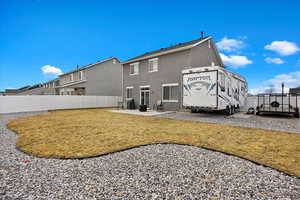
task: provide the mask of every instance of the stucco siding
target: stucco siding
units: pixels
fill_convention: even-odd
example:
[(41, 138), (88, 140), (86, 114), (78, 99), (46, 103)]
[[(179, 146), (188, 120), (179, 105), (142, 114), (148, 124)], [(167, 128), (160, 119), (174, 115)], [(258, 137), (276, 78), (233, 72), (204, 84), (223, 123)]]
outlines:
[(209, 40), (197, 46), (192, 48), (191, 51), (189, 63), (190, 66), (193, 67), (211, 66), (212, 65), (212, 61), (217, 67), (217, 65), (220, 66), (220, 64), (215, 53), (214, 52), (213, 45), (214, 45), (212, 41)]
[(121, 96), (122, 94), (122, 71), (121, 64), (117, 62), (114, 64), (112, 60), (107, 61), (96, 66), (90, 68), (86, 70), (86, 95), (111, 96)]
[(40, 88), (36, 88), (29, 90), (24, 91), (17, 94), (15, 94), (19, 96), (20, 95), (56, 95), (56, 91), (55, 88), (48, 88), (38, 87)]
[[(79, 77), (80, 72), (76, 71), (62, 76), (60, 78), (60, 93), (65, 92), (72, 88), (84, 88), (84, 95), (95, 96), (122, 96), (122, 68), (121, 64), (114, 59), (110, 59), (110, 60), (100, 63), (88, 68), (80, 70), (82, 73), (82, 81)], [(71, 74), (73, 74), (73, 81), (70, 81)]]
[(165, 110), (176, 110), (181, 109), (182, 105), (182, 77), (181, 70), (192, 67), (211, 66), (212, 62), (216, 65), (222, 66), (213, 47), (215, 47), (213, 41), (211, 40), (198, 45), (190, 49), (173, 53), (158, 56), (158, 72), (149, 72), (148, 67), (149, 59), (139, 61), (139, 74), (135, 75), (130, 75), (130, 64), (123, 64), (123, 98), (126, 107), (126, 87), (133, 87), (132, 94), (137, 107), (140, 103), (140, 86), (150, 86), (150, 108), (153, 109), (153, 105), (157, 103), (158, 100), (162, 100), (163, 89), (162, 86), (164, 84), (169, 84), (178, 83), (178, 102), (163, 102), (163, 106)]
[(123, 68), (123, 74), (124, 82), (123, 86), (124, 94), (124, 102), (126, 102), (126, 87), (133, 87), (133, 98), (137, 107), (140, 103), (140, 86), (150, 86), (150, 108), (152, 109), (154, 104), (156, 104), (158, 100), (162, 100), (162, 85), (170, 83), (179, 83), (179, 91), (178, 102), (164, 103), (164, 108), (168, 110), (179, 110), (181, 103), (181, 71), (184, 67), (188, 65), (189, 50), (183, 51), (165, 55), (158, 57), (158, 72), (149, 72), (148, 65), (148, 60), (143, 60), (139, 62), (139, 75), (129, 75), (129, 71), (130, 69), (129, 64), (125, 64)]

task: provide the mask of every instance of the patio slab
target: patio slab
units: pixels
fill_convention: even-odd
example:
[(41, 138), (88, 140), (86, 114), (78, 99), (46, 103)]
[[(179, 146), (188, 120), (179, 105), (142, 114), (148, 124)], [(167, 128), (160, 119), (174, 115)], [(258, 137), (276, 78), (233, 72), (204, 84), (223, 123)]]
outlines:
[(176, 111), (164, 111), (160, 112), (153, 110), (147, 110), (147, 112), (141, 112), (138, 110), (137, 109), (133, 110), (124, 109), (120, 109), (118, 110), (109, 110), (109, 112), (114, 112), (128, 114), (138, 115), (147, 116), (155, 116), (165, 114), (173, 113)]

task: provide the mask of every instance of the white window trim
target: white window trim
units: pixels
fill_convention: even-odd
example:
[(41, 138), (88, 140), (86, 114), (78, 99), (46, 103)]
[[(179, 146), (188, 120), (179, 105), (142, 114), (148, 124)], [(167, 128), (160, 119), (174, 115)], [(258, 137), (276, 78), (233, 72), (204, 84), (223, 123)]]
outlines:
[[(154, 59), (149, 59), (148, 62), (148, 72), (152, 73), (153, 72), (157, 72), (158, 70), (158, 58), (152, 58)], [(157, 61), (157, 66), (156, 70), (154, 70), (150, 71), (150, 69), (149, 65), (150, 61)]]
[(139, 62), (135, 62), (137, 63), (132, 63), (131, 62), (130, 67), (133, 66), (134, 68), (136, 64), (137, 66), (137, 72), (136, 72), (132, 74), (131, 73), (129, 70), (129, 75), (138, 75), (139, 73)]
[(140, 88), (145, 88), (149, 87), (150, 89), (150, 85), (143, 85), (145, 86), (140, 86)]
[(169, 83), (165, 84), (162, 84), (162, 97), (162, 102), (167, 103), (178, 103), (179, 101), (179, 91), (178, 92), (178, 98), (177, 96), (178, 99), (176, 100), (164, 100), (163, 97), (164, 98), (163, 94), (164, 96), (164, 87), (175, 86), (179, 86), (179, 83)]
[(129, 87), (126, 87), (126, 100), (130, 100), (134, 98), (133, 97), (131, 98), (127, 98), (127, 89), (133, 89), (135, 87), (131, 86), (127, 86)]
[(162, 102), (167, 103), (178, 103), (180, 101), (178, 100), (162, 100)]
[(169, 86), (179, 86), (179, 83), (169, 83), (165, 84), (162, 84), (162, 87)]
[[(144, 86), (140, 86), (140, 90), (139, 92), (140, 94), (140, 105), (141, 103), (141, 94), (143, 90), (141, 90), (143, 88), (148, 88), (150, 89), (145, 91), (149, 92), (149, 105), (151, 101), (150, 97), (151, 99), (151, 94), (150, 85), (146, 85)], [(151, 107), (147, 108), (147, 109), (151, 109), (149, 108)]]

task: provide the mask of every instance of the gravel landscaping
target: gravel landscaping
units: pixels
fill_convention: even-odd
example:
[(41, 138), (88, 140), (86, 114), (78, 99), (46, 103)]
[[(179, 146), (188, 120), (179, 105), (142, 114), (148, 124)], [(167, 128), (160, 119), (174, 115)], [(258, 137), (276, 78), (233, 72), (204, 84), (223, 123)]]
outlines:
[(0, 199), (300, 199), (300, 179), (266, 167), (232, 156), (192, 146), (169, 144), (161, 144), (144, 146), (89, 159), (71, 159), (67, 160), (39, 158), (27, 155), (15, 149), (16, 135), (4, 126), (8, 121), (19, 117), (28, 116), (41, 113), (25, 113), (21, 114), (0, 115)]
[(300, 133), (300, 119), (288, 116), (272, 115), (262, 115), (258, 116), (254, 115), (248, 115), (243, 112), (237, 113), (231, 116), (225, 116), (224, 114), (216, 113), (201, 113), (179, 112), (170, 113), (159, 115), (159, 117), (162, 117), (183, 120), (188, 120), (202, 122), (221, 124), (229, 125), (246, 127), (251, 128), (257, 128), (269, 130), (282, 131), (296, 133)]

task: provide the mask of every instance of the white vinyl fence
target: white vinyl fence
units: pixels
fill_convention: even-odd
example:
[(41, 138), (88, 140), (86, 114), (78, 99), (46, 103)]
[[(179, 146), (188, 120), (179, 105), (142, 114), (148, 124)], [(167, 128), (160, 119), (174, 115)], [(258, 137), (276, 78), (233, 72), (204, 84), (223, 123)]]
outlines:
[(0, 96), (0, 114), (3, 113), (26, 112), (51, 110), (62, 109), (90, 108), (109, 107), (114, 107), (118, 106), (118, 103), (122, 98), (118, 96), (66, 96), (44, 95), (31, 95), (27, 96)]
[(244, 112), (249, 111), (247, 110), (251, 107), (256, 108), (257, 106), (257, 96), (249, 96), (251, 97), (247, 97), (246, 101), (246, 105), (241, 108), (240, 110)]

